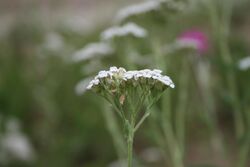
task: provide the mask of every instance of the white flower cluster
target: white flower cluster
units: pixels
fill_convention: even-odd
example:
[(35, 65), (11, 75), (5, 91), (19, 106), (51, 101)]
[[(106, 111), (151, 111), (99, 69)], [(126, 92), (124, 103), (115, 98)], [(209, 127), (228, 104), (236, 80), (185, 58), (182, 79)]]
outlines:
[(110, 67), (109, 71), (100, 71), (96, 77), (91, 81), (87, 87), (87, 89), (93, 89), (91, 88), (98, 85), (102, 82), (99, 81), (102, 80), (104, 78), (108, 78), (112, 79), (114, 77), (118, 78), (126, 82), (127, 81), (132, 80), (136, 82), (141, 78), (147, 79), (151, 79), (155, 81), (157, 81), (162, 84), (169, 87), (174, 88), (175, 86), (171, 79), (167, 76), (161, 75), (162, 71), (157, 69), (151, 70), (148, 69), (131, 71), (126, 71), (124, 68)]
[(246, 57), (240, 60), (238, 64), (239, 69), (244, 71), (250, 69), (250, 56)]
[(109, 44), (101, 42), (97, 42), (99, 43), (93, 43), (89, 44), (82, 49), (76, 52), (73, 56), (73, 61), (77, 62), (82, 61), (84, 61), (92, 58), (98, 56), (105, 56), (109, 54), (112, 54), (114, 50), (113, 49)]
[(150, 1), (147, 1), (143, 3), (136, 4), (125, 8), (121, 9), (118, 13), (115, 20), (117, 20), (119, 22), (126, 19), (126, 18), (136, 15), (148, 12), (150, 11), (159, 9), (161, 1), (159, 0), (154, 0)]
[(101, 38), (104, 40), (108, 40), (113, 38), (116, 37), (120, 37), (130, 35), (132, 35), (138, 38), (142, 38), (147, 36), (147, 31), (143, 28), (139, 26), (134, 23), (128, 23), (120, 27), (119, 26), (115, 26), (111, 27), (106, 30), (101, 34)]

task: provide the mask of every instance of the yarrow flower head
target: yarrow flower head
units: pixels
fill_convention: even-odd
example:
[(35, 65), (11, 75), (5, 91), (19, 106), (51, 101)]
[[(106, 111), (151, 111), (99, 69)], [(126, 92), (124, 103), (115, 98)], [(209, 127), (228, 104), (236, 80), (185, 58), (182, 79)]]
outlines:
[(139, 86), (139, 85), (143, 88), (158, 89), (162, 91), (163, 90), (168, 87), (174, 88), (175, 86), (171, 79), (167, 76), (161, 75), (162, 71), (157, 69), (151, 70), (148, 69), (131, 71), (127, 71), (123, 68), (112, 67), (107, 71), (100, 71), (96, 77), (91, 81), (87, 87), (87, 89), (96, 89), (94, 88), (102, 89), (106, 91), (114, 91), (114, 88), (118, 90), (119, 89), (124, 89), (131, 84), (134, 86)]
[(150, 114), (149, 108), (158, 100), (164, 91), (169, 87), (174, 88), (175, 86), (171, 79), (168, 76), (162, 75), (162, 71), (157, 69), (153, 70), (145, 69), (143, 70), (127, 71), (123, 68), (111, 67), (109, 70), (100, 71), (96, 77), (91, 81), (87, 87), (87, 89), (92, 90), (100, 95), (106, 99), (115, 109), (115, 110), (122, 119), (123, 121), (125, 135), (127, 140), (128, 150), (128, 166), (132, 166), (132, 152), (134, 136), (135, 133), (144, 121)]
[(138, 38), (142, 38), (147, 36), (147, 31), (143, 28), (139, 26), (134, 23), (128, 23), (120, 27), (119, 26), (115, 26), (111, 27), (106, 30), (101, 34), (101, 38), (104, 40), (108, 40), (113, 38), (116, 37), (121, 37), (131, 35)]
[(208, 39), (208, 38), (204, 32), (197, 30), (190, 30), (183, 33), (179, 36), (177, 40), (177, 44), (182, 47), (191, 47), (198, 50), (198, 53), (202, 54), (207, 52), (209, 46)]
[(106, 71), (107, 70), (100, 71), (94, 79), (90, 81), (86, 89), (91, 90), (97, 93), (102, 96), (107, 100), (113, 105), (118, 108), (121, 108), (121, 106), (126, 105), (134, 106), (139, 105), (136, 103), (141, 103), (141, 106), (145, 106), (149, 107), (156, 102), (167, 87), (174, 88), (175, 86), (171, 79), (167, 76), (161, 74), (163, 71), (156, 69), (152, 70), (146, 69), (142, 70), (126, 71), (124, 68), (110, 67), (110, 69)]

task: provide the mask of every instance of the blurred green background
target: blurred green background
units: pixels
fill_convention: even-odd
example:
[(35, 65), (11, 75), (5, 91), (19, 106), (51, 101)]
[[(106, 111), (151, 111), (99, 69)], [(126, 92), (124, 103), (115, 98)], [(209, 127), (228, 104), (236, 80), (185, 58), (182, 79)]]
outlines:
[[(250, 55), (250, 2), (246, 0), (238, 0), (234, 3), (230, 26), (230, 32), (227, 39), (232, 57), (232, 62), (229, 67), (221, 58), (219, 36), (210, 21), (209, 10), (196, 0), (183, 1), (186, 6), (184, 12), (169, 13), (158, 16), (156, 12), (142, 22), (138, 16), (133, 20), (151, 32), (150, 36), (145, 39), (123, 38), (114, 40), (115, 53), (110, 56), (76, 63), (71, 60), (74, 53), (88, 44), (100, 40), (100, 33), (108, 27), (114, 24), (115, 15), (120, 8), (143, 1), (125, 0), (62, 0), (24, 1), (13, 0), (9, 1), (0, 1), (0, 167), (15, 167), (115, 167), (109, 165), (118, 159), (112, 138), (107, 127), (103, 110), (107, 106), (106, 102), (92, 92), (86, 92), (82, 95), (76, 94), (76, 85), (84, 78), (92, 77), (99, 71), (114, 65), (129, 68), (158, 68), (153, 62), (152, 55), (157, 54), (149, 47), (155, 44), (157, 40), (166, 45), (172, 43), (183, 31), (194, 28), (205, 32), (209, 39), (209, 50), (203, 55), (185, 56), (189, 51), (174, 52), (166, 61), (167, 67), (172, 67), (166, 72), (177, 84), (176, 89), (171, 91), (173, 110), (178, 110), (178, 95), (181, 90), (179, 86), (182, 82), (179, 78), (180, 74), (188, 76), (188, 82), (183, 86), (188, 89), (186, 130), (186, 147), (185, 162), (186, 166), (217, 166), (228, 167), (237, 155), (237, 144), (250, 140), (249, 135), (237, 141), (234, 132), (234, 97), (230, 95), (227, 73), (233, 70), (240, 108), (248, 113), (244, 117), (246, 126), (244, 134), (249, 134), (250, 91), (250, 70), (242, 71), (236, 68), (241, 59)], [(152, 129), (151, 124), (147, 122), (140, 130), (136, 137), (135, 146), (135, 152), (141, 161), (152, 158), (154, 160), (145, 163), (144, 166), (164, 167), (163, 158), (159, 153)], [(209, 126), (207, 115), (202, 113), (208, 108), (212, 108), (214, 114), (211, 122), (218, 121), (218, 125), (215, 130), (221, 132), (228, 158), (221, 155), (214, 141), (215, 147), (211, 147), (209, 140), (213, 125)], [(192, 72), (180, 71), (182, 60), (189, 61), (193, 64)], [(223, 7), (227, 5), (227, 0), (222, 0), (217, 4), (219, 16), (223, 15)], [(133, 63), (127, 64), (125, 56), (129, 54), (132, 58)], [(248, 153), (246, 160), (250, 161), (250, 157)], [(243, 144), (244, 149), (248, 150), (247, 146)], [(206, 85), (211, 88), (207, 90)]]

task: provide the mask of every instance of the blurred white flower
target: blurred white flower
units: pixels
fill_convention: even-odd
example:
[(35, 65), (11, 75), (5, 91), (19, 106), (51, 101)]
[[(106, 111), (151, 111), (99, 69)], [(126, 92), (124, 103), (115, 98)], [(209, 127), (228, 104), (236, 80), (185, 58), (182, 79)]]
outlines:
[(20, 132), (20, 127), (19, 123), (16, 119), (12, 119), (8, 121), (7, 126), (7, 132), (3, 135), (2, 135), (0, 144), (1, 152), (1, 156), (5, 156), (4, 157), (9, 159), (12, 158), (20, 160), (29, 162), (33, 160), (34, 160), (34, 151), (30, 142), (28, 138), (24, 134)]
[(162, 0), (151, 0), (153, 1), (148, 1), (141, 3), (129, 6), (124, 8), (119, 11), (115, 19), (115, 20), (119, 22), (126, 19), (127, 18), (131, 16), (132, 16), (148, 12), (154, 10), (156, 10), (160, 8), (160, 4)]
[(155, 162), (159, 161), (163, 158), (161, 152), (158, 148), (153, 147), (149, 147), (151, 148), (148, 148), (144, 150), (143, 151), (141, 154), (142, 159), (146, 162), (152, 163)]
[(133, 35), (133, 36), (138, 38), (142, 38), (147, 36), (147, 31), (143, 28), (139, 26), (134, 23), (128, 23), (120, 27), (119, 26), (115, 26), (111, 27), (104, 31), (101, 35), (101, 37), (103, 40), (107, 40), (111, 39), (115, 37), (120, 37), (129, 35)]
[(184, 3), (180, 1), (166, 0), (149, 0), (138, 4), (132, 5), (124, 8), (119, 11), (115, 18), (115, 22), (121, 22), (131, 17), (135, 16), (140, 15), (154, 11), (157, 11), (161, 9), (161, 7), (165, 7), (163, 10), (169, 9), (171, 11), (181, 11), (186, 8), (185, 7)]
[(94, 77), (90, 77), (86, 78), (77, 83), (76, 88), (75, 86), (75, 91), (77, 95), (81, 95), (85, 93), (87, 89), (86, 89), (89, 83), (92, 79)]
[(243, 71), (250, 69), (250, 56), (246, 57), (240, 60), (238, 64), (238, 68)]
[(127, 165), (127, 164), (126, 160), (119, 160), (115, 161), (108, 165), (108, 167), (126, 167)]
[(51, 32), (47, 34), (45, 38), (44, 47), (46, 49), (53, 51), (57, 51), (61, 50), (64, 46), (64, 40), (62, 36), (57, 33), (53, 32)]
[(101, 42), (97, 43), (93, 43), (89, 44), (82, 49), (79, 50), (74, 53), (73, 57), (73, 61), (76, 62), (83, 61), (96, 57), (101, 56), (99, 57), (106, 56), (113, 53), (114, 50), (113, 49), (109, 44)]

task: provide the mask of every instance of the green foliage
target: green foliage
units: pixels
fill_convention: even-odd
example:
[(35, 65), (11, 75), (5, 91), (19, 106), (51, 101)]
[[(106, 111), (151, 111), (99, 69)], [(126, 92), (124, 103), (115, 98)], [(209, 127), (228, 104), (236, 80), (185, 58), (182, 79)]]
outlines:
[[(17, 17), (17, 19), (4, 34), (0, 33), (0, 166), (27, 167), (31, 166), (44, 167), (66, 167), (75, 166), (98, 167), (107, 166), (113, 161), (124, 158), (124, 144), (122, 132), (122, 125), (117, 114), (111, 114), (112, 109), (99, 97), (88, 91), (79, 97), (76, 92), (76, 86), (80, 80), (93, 77), (98, 71), (113, 66), (122, 66), (130, 70), (149, 68), (158, 68), (170, 76), (176, 86), (176, 90), (168, 91), (158, 103), (152, 109), (152, 116), (141, 129), (135, 142), (136, 162), (142, 165), (150, 166), (154, 163), (145, 161), (141, 155), (144, 149), (153, 146), (158, 148), (163, 157), (155, 163), (161, 167), (165, 164), (176, 167), (180, 167), (179, 161), (184, 162), (184, 167), (193, 164), (199, 164), (203, 160), (222, 167), (234, 163), (231, 157), (237, 158), (238, 167), (246, 167), (249, 159), (250, 139), (250, 69), (243, 71), (238, 68), (239, 61), (243, 58), (249, 56), (249, 29), (249, 2), (245, 0), (234, 2), (232, 9), (228, 1), (204, 0), (200, 1), (188, 0), (170, 2), (179, 5), (173, 6), (163, 3), (159, 9), (129, 17), (119, 22), (115, 22), (115, 26), (121, 26), (129, 22), (133, 22), (146, 30), (148, 34), (142, 38), (131, 35), (119, 36), (109, 40), (103, 41), (100, 34), (107, 25), (100, 25), (87, 32), (77, 33), (60, 24), (55, 24), (48, 28), (41, 20), (42, 14), (38, 11), (26, 12)], [(20, 125), (20, 132), (28, 138), (34, 151), (34, 159), (29, 162), (23, 161), (10, 154), (9, 159), (1, 158), (5, 147), (1, 144), (8, 132), (8, 121), (13, 118), (19, 119)], [(209, 37), (209, 50), (205, 53), (199, 54), (195, 48), (178, 43), (181, 33), (193, 29), (203, 31)], [(95, 58), (77, 62), (72, 61), (74, 53), (90, 43), (99, 42), (107, 42), (115, 51), (109, 55), (103, 57), (95, 54)], [(198, 154), (201, 160), (195, 159)], [(136, 96), (134, 102), (140, 99)]]

